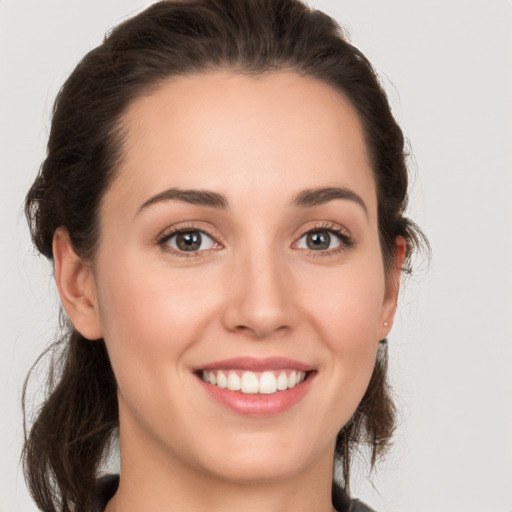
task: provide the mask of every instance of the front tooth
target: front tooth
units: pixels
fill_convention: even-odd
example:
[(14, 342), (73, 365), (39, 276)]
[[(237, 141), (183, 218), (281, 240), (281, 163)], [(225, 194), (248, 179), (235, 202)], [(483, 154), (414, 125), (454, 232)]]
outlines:
[(258, 393), (258, 378), (253, 372), (247, 371), (243, 373), (241, 380), (241, 384), (240, 388), (243, 393), (247, 394)]
[(209, 381), (211, 384), (215, 385), (217, 384), (217, 380), (215, 374), (215, 373), (210, 371), (208, 375)]
[(289, 376), (288, 377), (288, 388), (292, 388), (296, 385), (297, 381), (297, 374), (295, 370), (291, 371)]
[(281, 372), (278, 377), (277, 380), (277, 390), (281, 390), (279, 391), (286, 390), (288, 387), (288, 379), (285, 372)]
[(233, 391), (237, 391), (241, 389), (241, 384), (240, 377), (234, 372), (229, 372), (227, 380), (227, 387), (228, 389)]
[(276, 392), (277, 388), (277, 381), (275, 375), (271, 371), (266, 371), (261, 375), (258, 389), (260, 393), (265, 394), (271, 394)]
[(225, 374), (221, 371), (220, 370), (217, 374), (217, 386), (221, 388), (226, 388), (228, 384), (227, 378)]

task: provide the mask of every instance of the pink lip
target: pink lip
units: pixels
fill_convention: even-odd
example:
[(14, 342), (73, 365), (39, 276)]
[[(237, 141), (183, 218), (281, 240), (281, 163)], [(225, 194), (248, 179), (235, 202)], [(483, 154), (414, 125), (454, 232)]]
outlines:
[(252, 371), (257, 372), (285, 369), (295, 369), (306, 372), (312, 371), (313, 367), (302, 362), (287, 358), (281, 357), (255, 358), (246, 356), (227, 359), (206, 364), (202, 366), (195, 368), (195, 371), (204, 370), (226, 370), (235, 369)]
[(244, 394), (238, 391), (232, 391), (227, 389), (223, 389), (205, 382), (198, 378), (198, 382), (202, 385), (203, 389), (216, 401), (232, 411), (241, 415), (257, 417), (266, 417), (279, 414), (289, 409), (300, 401), (307, 392), (313, 379), (313, 375), (310, 375), (301, 383), (292, 388), (269, 395), (257, 394)]
[[(307, 393), (316, 374), (313, 367), (295, 360), (279, 357), (273, 357), (260, 359), (251, 357), (238, 357), (207, 364), (196, 369), (197, 380), (208, 395), (223, 406), (238, 414), (253, 417), (268, 417), (282, 413), (291, 408), (301, 400)], [(261, 372), (266, 370), (297, 369), (308, 373), (307, 378), (301, 383), (292, 388), (272, 394), (245, 394), (239, 391), (233, 391), (204, 382), (200, 377), (201, 370), (247, 370), (257, 372)]]

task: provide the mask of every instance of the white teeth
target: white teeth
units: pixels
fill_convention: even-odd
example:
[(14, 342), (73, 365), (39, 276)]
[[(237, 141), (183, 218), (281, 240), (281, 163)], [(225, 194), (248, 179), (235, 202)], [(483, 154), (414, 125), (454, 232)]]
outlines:
[(247, 371), (243, 373), (241, 380), (241, 385), (240, 390), (241, 388), (242, 393), (248, 394), (257, 393), (259, 388), (258, 381), (258, 377), (253, 372)]
[(241, 389), (241, 383), (240, 379), (236, 373), (234, 372), (229, 372), (227, 382), (227, 387), (228, 389), (233, 391), (237, 391)]
[(281, 372), (279, 375), (279, 377), (277, 379), (277, 389), (280, 390), (284, 390), (288, 388), (288, 379), (285, 372)]
[(287, 371), (283, 370), (278, 372), (268, 371), (257, 373), (250, 371), (221, 371), (211, 370), (209, 371), (203, 371), (201, 375), (204, 381), (221, 388), (227, 388), (233, 391), (240, 391), (245, 394), (270, 394), (292, 388), (304, 381), (307, 373), (295, 370)]
[(217, 374), (217, 383), (216, 385), (221, 388), (226, 388), (228, 383), (226, 375), (221, 371), (220, 370)]
[(271, 394), (276, 392), (277, 388), (277, 380), (274, 374), (270, 371), (266, 371), (261, 375), (258, 388), (258, 391), (263, 394)]

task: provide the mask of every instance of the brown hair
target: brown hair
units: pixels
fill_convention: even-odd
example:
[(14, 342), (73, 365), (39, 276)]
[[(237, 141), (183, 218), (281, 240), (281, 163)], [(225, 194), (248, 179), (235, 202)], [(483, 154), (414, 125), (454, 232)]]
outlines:
[[(106, 36), (103, 43), (84, 57), (62, 87), (55, 102), (46, 158), (26, 198), (26, 212), (33, 240), (39, 251), (52, 261), (52, 237), (59, 226), (67, 228), (76, 252), (84, 258), (93, 257), (98, 239), (98, 206), (118, 167), (122, 154), (123, 133), (120, 127), (120, 119), (132, 101), (172, 76), (197, 73), (213, 69), (230, 69), (240, 73), (259, 74), (276, 70), (292, 70), (302, 75), (316, 78), (332, 86), (351, 101), (362, 123), (377, 185), (378, 219), (383, 259), (389, 274), (398, 235), (407, 241), (409, 258), (413, 247), (421, 241), (421, 232), (405, 216), (408, 178), (402, 132), (392, 116), (387, 99), (368, 60), (348, 42), (334, 20), (296, 0), (163, 0), (119, 25)], [(29, 487), (38, 506), (45, 511), (85, 511), (91, 506), (99, 465), (118, 424), (116, 383), (103, 340), (87, 341), (70, 325), (68, 333), (60, 342), (59, 358), (53, 371), (48, 395), (27, 435), (24, 450), (24, 468)], [(351, 455), (356, 445), (370, 446), (372, 467), (388, 445), (395, 423), (395, 410), (386, 380), (387, 345), (382, 342), (368, 389), (351, 420), (338, 434), (336, 452), (342, 469), (344, 484), (348, 490)]]

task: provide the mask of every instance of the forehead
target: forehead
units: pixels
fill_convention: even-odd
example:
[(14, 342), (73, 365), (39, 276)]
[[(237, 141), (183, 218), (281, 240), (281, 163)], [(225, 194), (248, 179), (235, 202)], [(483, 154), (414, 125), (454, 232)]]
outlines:
[(126, 135), (117, 186), (137, 192), (138, 196), (155, 194), (165, 187), (173, 187), (216, 189), (228, 195), (248, 191), (255, 195), (259, 192), (268, 196), (271, 191), (292, 197), (303, 188), (323, 186), (348, 186), (353, 188), (369, 202), (374, 202), (374, 181), (360, 121), (352, 105), (341, 93), (321, 81), (292, 72), (276, 72), (253, 76), (224, 71), (176, 77), (165, 82), (156, 89), (134, 101), (125, 114), (122, 121)]

